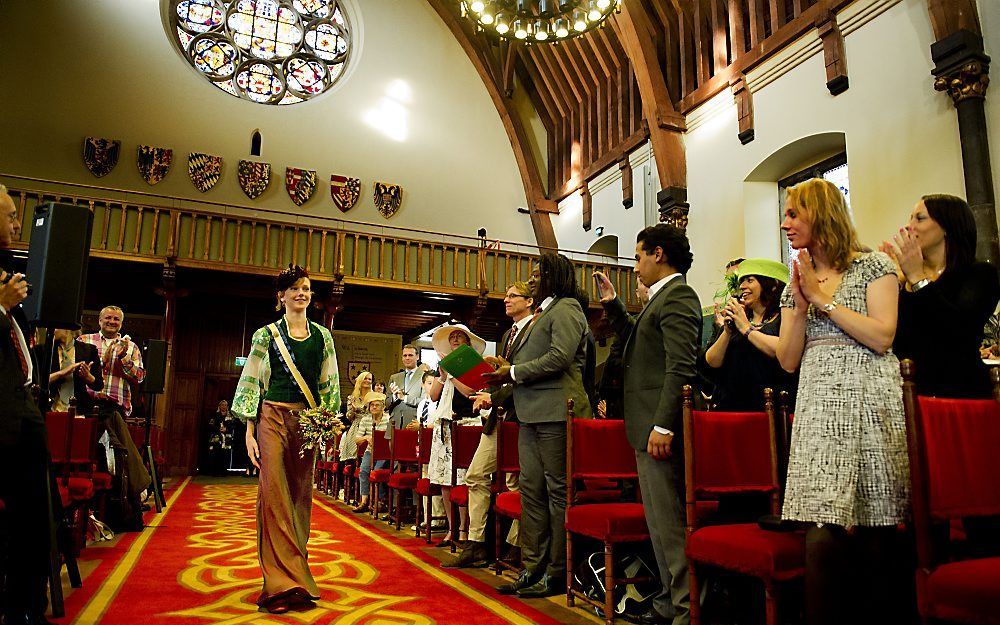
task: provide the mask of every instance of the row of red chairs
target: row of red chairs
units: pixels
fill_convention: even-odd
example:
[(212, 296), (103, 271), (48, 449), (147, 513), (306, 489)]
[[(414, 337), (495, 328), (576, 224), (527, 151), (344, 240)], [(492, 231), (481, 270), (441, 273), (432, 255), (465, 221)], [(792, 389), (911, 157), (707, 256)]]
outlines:
[[(919, 611), (923, 618), (966, 623), (1000, 623), (1000, 557), (951, 562), (935, 551), (931, 536), (931, 525), (963, 518), (1000, 515), (1000, 488), (996, 487), (1000, 441), (1000, 391), (996, 400), (965, 400), (918, 397), (913, 384), (913, 364), (907, 361), (902, 364), (913, 498), (913, 525), (917, 540), (919, 566), (916, 576)], [(684, 388), (684, 447), (687, 550), (692, 598), (700, 597), (702, 567), (709, 566), (761, 579), (765, 590), (765, 612), (768, 625), (777, 624), (779, 585), (805, 575), (804, 532), (771, 532), (753, 523), (706, 525), (704, 520), (721, 498), (739, 494), (765, 495), (772, 515), (780, 515), (789, 416), (777, 408), (769, 390), (763, 412), (729, 413), (694, 410), (691, 387)], [(580, 599), (603, 609), (607, 624), (613, 621), (615, 587), (638, 579), (615, 577), (614, 554), (618, 546), (650, 539), (642, 503), (621, 501), (622, 483), (638, 479), (635, 456), (626, 439), (623, 422), (574, 418), (572, 401), (567, 402), (567, 605)], [(504, 491), (504, 475), (518, 471), (516, 423), (501, 423), (498, 433), (498, 469), (494, 476), (497, 553), (499, 549), (501, 518), (521, 518), (520, 494)], [(575, 534), (604, 543), (606, 601), (598, 603), (574, 586), (573, 538)], [(414, 431), (395, 432), (395, 446), (377, 436), (375, 457), (420, 464), (428, 461), (430, 428), (418, 434)], [(425, 518), (430, 516), (430, 481), (418, 479), (419, 473), (386, 469), (380, 475), (395, 493), (398, 526), (401, 495), (415, 489), (427, 502)], [(481, 428), (455, 427), (452, 432), (453, 471), (468, 467), (477, 446)], [(451, 499), (456, 506), (467, 504), (467, 488), (454, 487)], [(692, 624), (701, 623), (701, 605), (692, 600)], [(579, 490), (576, 485), (604, 481), (602, 488)], [(497, 574), (508, 565), (498, 559)], [(1000, 374), (994, 371), (995, 382), (1000, 389)], [(414, 448), (414, 434), (419, 442), (419, 453)]]

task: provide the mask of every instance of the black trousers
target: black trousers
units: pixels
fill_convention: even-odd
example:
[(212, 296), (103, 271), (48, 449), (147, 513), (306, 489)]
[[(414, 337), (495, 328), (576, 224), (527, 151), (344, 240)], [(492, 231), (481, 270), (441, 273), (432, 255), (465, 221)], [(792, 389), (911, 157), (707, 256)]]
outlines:
[(46, 588), (49, 570), (49, 529), (46, 480), (49, 457), (45, 425), (36, 421), (24, 420), (19, 439), (15, 445), (0, 445), (0, 498), (4, 500), (5, 509), (0, 515), (0, 579), (3, 585), (3, 612), (10, 613), (26, 611), (42, 615), (47, 607)]

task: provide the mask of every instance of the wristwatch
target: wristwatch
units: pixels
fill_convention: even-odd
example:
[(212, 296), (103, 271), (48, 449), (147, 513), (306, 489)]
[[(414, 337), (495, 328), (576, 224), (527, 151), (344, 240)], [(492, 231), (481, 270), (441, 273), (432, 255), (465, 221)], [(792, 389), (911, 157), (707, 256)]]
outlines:
[(829, 315), (832, 311), (838, 307), (838, 305), (835, 301), (831, 300), (831, 302), (822, 306), (821, 309), (825, 314)]
[(911, 292), (915, 293), (927, 286), (930, 282), (929, 278), (924, 278), (911, 285)]

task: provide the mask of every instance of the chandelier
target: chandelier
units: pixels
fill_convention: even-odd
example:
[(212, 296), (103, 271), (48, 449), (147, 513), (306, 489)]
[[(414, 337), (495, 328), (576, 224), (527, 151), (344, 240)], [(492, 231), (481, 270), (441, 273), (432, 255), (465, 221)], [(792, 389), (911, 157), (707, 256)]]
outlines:
[(462, 14), (476, 22), (481, 28), (502, 38), (534, 42), (554, 42), (575, 37), (601, 27), (610, 15), (619, 8), (621, 0), (460, 0)]

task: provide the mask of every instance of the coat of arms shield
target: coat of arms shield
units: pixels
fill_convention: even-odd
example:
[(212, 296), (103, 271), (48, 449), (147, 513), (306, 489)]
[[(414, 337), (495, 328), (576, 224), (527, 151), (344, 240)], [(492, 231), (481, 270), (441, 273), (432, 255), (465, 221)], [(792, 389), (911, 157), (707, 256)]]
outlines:
[(217, 156), (201, 153), (189, 153), (188, 162), (188, 167), (189, 177), (196, 188), (202, 192), (206, 192), (215, 186), (220, 179), (223, 160), (221, 156)]
[(346, 212), (354, 207), (360, 197), (361, 184), (359, 178), (353, 178), (337, 175), (331, 175), (331, 192), (332, 198), (335, 204), (342, 212)]
[(103, 138), (87, 137), (84, 143), (83, 157), (85, 165), (90, 172), (97, 177), (102, 177), (108, 174), (117, 164), (120, 152), (121, 144), (120, 140), (111, 140)]
[(139, 171), (143, 179), (150, 185), (154, 185), (163, 179), (168, 172), (172, 163), (172, 149), (143, 145), (139, 145), (137, 152), (137, 163)]
[(360, 373), (371, 370), (371, 363), (363, 361), (349, 361), (348, 366), (348, 372), (351, 383), (355, 383), (357, 378)]
[(298, 206), (301, 206), (311, 198), (317, 186), (317, 175), (316, 171), (290, 167), (286, 167), (286, 189), (293, 202)]
[(270, 183), (271, 165), (268, 163), (263, 163), (244, 160), (240, 160), (238, 167), (238, 179), (241, 187), (250, 199), (255, 199), (261, 195), (266, 189)]
[(375, 205), (383, 216), (388, 219), (392, 217), (397, 211), (401, 204), (403, 189), (398, 185), (382, 182), (374, 182), (373, 195)]

